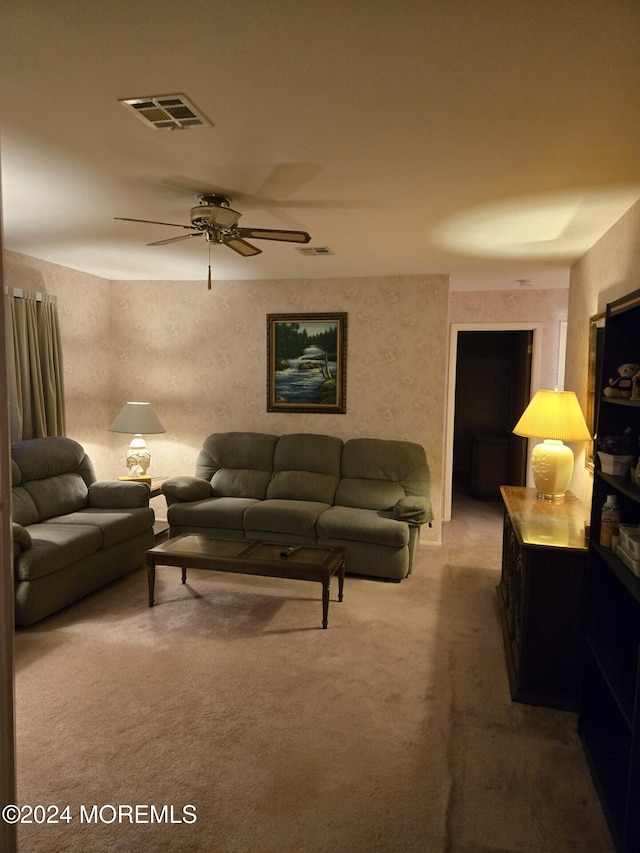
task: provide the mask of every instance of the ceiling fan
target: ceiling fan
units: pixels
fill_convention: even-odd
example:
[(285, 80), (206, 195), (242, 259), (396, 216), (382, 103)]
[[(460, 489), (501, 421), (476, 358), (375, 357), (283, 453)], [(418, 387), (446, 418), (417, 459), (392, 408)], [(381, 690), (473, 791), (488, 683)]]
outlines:
[(151, 246), (164, 245), (195, 237), (204, 236), (209, 248), (208, 289), (211, 289), (211, 270), (210, 253), (212, 244), (223, 244), (245, 257), (260, 254), (262, 250), (248, 242), (245, 238), (304, 243), (308, 243), (311, 239), (309, 234), (303, 231), (272, 229), (242, 228), (237, 224), (241, 214), (230, 207), (231, 198), (217, 193), (207, 193), (199, 196), (199, 204), (190, 210), (191, 225), (186, 225), (121, 217), (114, 217), (118, 220), (163, 225), (185, 229), (189, 232), (180, 236), (160, 240), (147, 244)]
[(190, 210), (191, 225), (186, 225), (121, 217), (114, 217), (119, 220), (171, 226), (186, 229), (189, 233), (179, 236), (152, 242), (146, 245), (164, 245), (195, 237), (204, 236), (208, 244), (216, 243), (225, 245), (244, 257), (260, 254), (262, 250), (248, 242), (245, 238), (303, 243), (308, 243), (311, 239), (309, 234), (304, 231), (250, 228), (239, 227), (237, 223), (241, 214), (230, 207), (231, 198), (215, 193), (199, 195), (199, 204)]

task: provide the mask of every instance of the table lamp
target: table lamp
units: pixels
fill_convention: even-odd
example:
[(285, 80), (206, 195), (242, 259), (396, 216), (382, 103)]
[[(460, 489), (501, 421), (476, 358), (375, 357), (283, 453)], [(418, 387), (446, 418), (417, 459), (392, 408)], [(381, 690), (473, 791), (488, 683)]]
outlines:
[(573, 391), (559, 391), (557, 387), (553, 390), (538, 390), (533, 397), (513, 430), (514, 434), (525, 437), (542, 439), (542, 443), (537, 444), (532, 450), (532, 468), (535, 485), (539, 498), (549, 500), (563, 500), (572, 475), (574, 460), (573, 452), (562, 441), (589, 441), (591, 437), (576, 396)]
[(142, 434), (158, 434), (166, 432), (155, 412), (148, 402), (127, 402), (117, 417), (109, 428), (109, 431), (134, 435), (126, 454), (126, 463), (129, 470), (129, 475), (119, 479), (135, 479), (150, 483), (151, 479), (147, 474), (151, 459), (151, 455)]

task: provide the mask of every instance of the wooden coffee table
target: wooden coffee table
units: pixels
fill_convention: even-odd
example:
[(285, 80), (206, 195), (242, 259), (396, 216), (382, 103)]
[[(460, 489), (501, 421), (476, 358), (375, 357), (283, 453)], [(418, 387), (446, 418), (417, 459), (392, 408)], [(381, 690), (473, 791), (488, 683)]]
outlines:
[(187, 567), (217, 571), (321, 582), (322, 588), (323, 628), (327, 629), (330, 583), (333, 576), (338, 575), (338, 601), (342, 601), (345, 571), (345, 548), (324, 548), (313, 546), (290, 546), (259, 541), (220, 539), (198, 534), (182, 534), (152, 548), (146, 554), (149, 590), (149, 606), (154, 606), (155, 572), (157, 564), (182, 567), (182, 584), (186, 583)]

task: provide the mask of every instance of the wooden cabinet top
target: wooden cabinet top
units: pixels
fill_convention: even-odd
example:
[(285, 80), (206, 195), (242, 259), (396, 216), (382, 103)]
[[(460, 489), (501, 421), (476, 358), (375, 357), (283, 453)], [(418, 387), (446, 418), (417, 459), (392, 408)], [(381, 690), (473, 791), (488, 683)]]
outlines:
[(519, 542), (522, 546), (535, 547), (550, 547), (586, 551), (588, 546), (585, 536), (585, 523), (588, 519), (588, 512), (580, 500), (570, 492), (566, 492), (565, 500), (557, 502), (539, 499), (534, 488), (507, 486), (501, 486), (500, 490), (505, 507)]

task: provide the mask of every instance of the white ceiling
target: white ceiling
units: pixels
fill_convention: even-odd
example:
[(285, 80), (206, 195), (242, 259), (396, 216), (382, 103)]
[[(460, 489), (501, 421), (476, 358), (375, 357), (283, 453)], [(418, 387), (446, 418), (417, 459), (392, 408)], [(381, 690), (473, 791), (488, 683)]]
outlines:
[[(231, 195), (242, 226), (304, 229), (312, 234), (311, 246), (329, 246), (332, 256), (304, 257), (293, 245), (261, 241), (262, 255), (243, 259), (225, 246), (212, 248), (213, 277), (221, 279), (317, 278), (450, 272), (454, 289), (517, 287), (517, 280), (533, 280), (536, 287), (566, 287), (569, 267), (640, 197), (640, 3), (636, 0), (395, 0), (386, 3), (369, 0), (179, 0), (4, 0), (0, 5), (0, 144), (5, 248), (112, 279), (205, 279), (208, 247), (202, 239), (149, 248), (145, 243), (181, 233), (169, 227), (113, 221), (117, 215), (185, 224), (200, 192), (219, 190)], [(215, 126), (175, 131), (151, 130), (118, 103), (118, 98), (184, 92)]]

